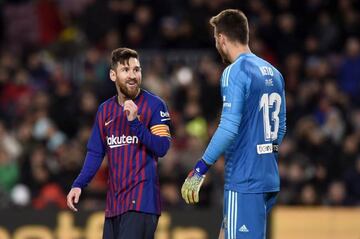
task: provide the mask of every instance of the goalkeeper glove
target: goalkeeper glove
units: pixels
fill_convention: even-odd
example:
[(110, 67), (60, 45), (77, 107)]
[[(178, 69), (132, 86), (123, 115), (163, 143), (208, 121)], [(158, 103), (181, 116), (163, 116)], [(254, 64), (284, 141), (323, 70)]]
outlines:
[(199, 192), (202, 184), (205, 178), (205, 175), (210, 166), (205, 163), (202, 159), (197, 162), (197, 163), (194, 169), (190, 171), (190, 172), (184, 182), (181, 189), (181, 193), (183, 198), (186, 202), (188, 204), (198, 203), (199, 201)]

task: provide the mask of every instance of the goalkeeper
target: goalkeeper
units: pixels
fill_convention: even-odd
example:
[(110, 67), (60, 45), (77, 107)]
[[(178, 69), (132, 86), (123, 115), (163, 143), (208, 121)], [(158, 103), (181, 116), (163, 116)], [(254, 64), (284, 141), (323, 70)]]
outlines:
[(209, 167), (216, 161), (221, 154), (225, 152), (225, 175), (223, 221), (219, 238), (232, 239), (243, 238), (264, 239), (266, 234), (266, 218), (267, 214), (275, 202), (276, 196), (280, 188), (279, 175), (277, 163), (278, 153), (278, 147), (281, 142), (286, 130), (286, 115), (284, 81), (279, 71), (269, 63), (253, 54), (248, 47), (249, 35), (249, 30), (246, 16), (239, 10), (228, 9), (211, 18), (210, 23), (213, 27), (216, 47), (224, 62), (230, 65), (224, 71), (221, 78), (221, 91), (223, 102), (223, 106), (220, 123), (204, 154), (187, 177), (181, 189), (183, 199), (190, 204), (199, 202), (199, 191)]

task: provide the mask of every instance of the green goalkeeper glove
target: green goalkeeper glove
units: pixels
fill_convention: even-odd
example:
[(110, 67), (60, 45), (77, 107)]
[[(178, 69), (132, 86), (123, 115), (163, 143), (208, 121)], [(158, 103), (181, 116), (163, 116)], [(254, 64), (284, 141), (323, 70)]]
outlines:
[(198, 203), (199, 201), (199, 192), (205, 178), (205, 174), (207, 171), (209, 167), (203, 160), (199, 160), (194, 169), (190, 171), (190, 172), (184, 182), (181, 189), (181, 193), (183, 198), (186, 202), (187, 204), (191, 204)]

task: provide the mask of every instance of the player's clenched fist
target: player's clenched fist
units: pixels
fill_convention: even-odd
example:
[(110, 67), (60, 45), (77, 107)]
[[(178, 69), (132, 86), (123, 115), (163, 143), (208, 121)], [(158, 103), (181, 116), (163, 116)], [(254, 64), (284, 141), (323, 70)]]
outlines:
[(79, 210), (74, 206), (74, 203), (77, 204), (79, 200), (79, 198), (81, 194), (81, 188), (75, 187), (71, 189), (67, 196), (67, 204), (70, 209), (76, 212)]
[(131, 100), (126, 100), (124, 103), (124, 109), (123, 109), (126, 113), (127, 111), (127, 117), (128, 121), (132, 121), (137, 117), (138, 109), (137, 105)]

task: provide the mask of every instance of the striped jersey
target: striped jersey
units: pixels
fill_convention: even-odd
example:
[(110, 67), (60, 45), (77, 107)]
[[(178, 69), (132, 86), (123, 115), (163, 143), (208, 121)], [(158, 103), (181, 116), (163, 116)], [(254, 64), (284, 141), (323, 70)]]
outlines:
[[(88, 144), (88, 154), (93, 152), (96, 156), (90, 159), (97, 161), (97, 169), (106, 154), (108, 162), (108, 188), (106, 200), (106, 204), (105, 217), (111, 217), (122, 214), (130, 210), (160, 215), (161, 209), (158, 170), (158, 156), (149, 149), (132, 130), (122, 106), (118, 102), (116, 95), (100, 105), (98, 110), (92, 132)], [(138, 115), (137, 120), (152, 134), (170, 139), (169, 127), (170, 119), (170, 115), (164, 102), (157, 96), (145, 90), (141, 91), (134, 101), (138, 108)], [(86, 178), (80, 174), (72, 186), (84, 187), (90, 181), (93, 176)], [(90, 171), (93, 169), (87, 169), (85, 161), (82, 172)]]

